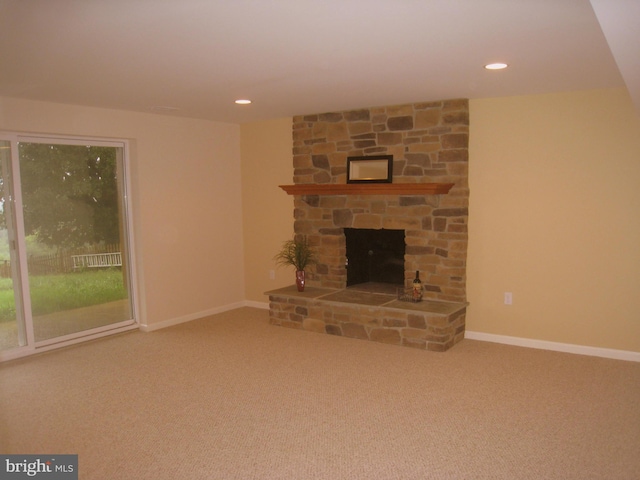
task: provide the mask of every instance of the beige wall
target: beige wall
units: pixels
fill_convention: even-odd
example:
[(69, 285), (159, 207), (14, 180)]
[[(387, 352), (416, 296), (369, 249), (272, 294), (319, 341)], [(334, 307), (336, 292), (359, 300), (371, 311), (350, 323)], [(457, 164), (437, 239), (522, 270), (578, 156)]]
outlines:
[(235, 125), (157, 115), (8, 99), (0, 99), (0, 129), (33, 132), (124, 138), (131, 139), (133, 176), (134, 231), (137, 244), (138, 286), (141, 299), (141, 322), (151, 327), (201, 315), (244, 300), (244, 271), (242, 243), (242, 218), (240, 166), (240, 127)]
[[(242, 179), (243, 193), (243, 221), (245, 236), (244, 252), (245, 256), (245, 291), (246, 299), (252, 302), (268, 303), (268, 299), (263, 292), (295, 283), (294, 270), (286, 268), (276, 268), (272, 259), (284, 241), (293, 237), (293, 198), (285, 193), (278, 185), (293, 183), (292, 137), (292, 118), (285, 118), (245, 124), (241, 126)], [(276, 278), (271, 280), (269, 273), (273, 269)]]
[[(471, 304), (467, 316), (467, 329), (478, 332), (640, 352), (640, 121), (625, 90), (599, 90), (585, 92), (477, 100), (471, 101), (469, 246), (468, 253), (468, 299)], [(513, 306), (503, 305), (503, 292), (513, 292)]]

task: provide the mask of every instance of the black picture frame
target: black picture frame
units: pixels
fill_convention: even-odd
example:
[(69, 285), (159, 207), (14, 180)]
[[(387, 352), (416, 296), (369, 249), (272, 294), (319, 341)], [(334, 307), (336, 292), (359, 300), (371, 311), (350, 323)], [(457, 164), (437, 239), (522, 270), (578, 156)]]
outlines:
[(393, 165), (393, 155), (372, 155), (370, 156), (357, 156), (347, 157), (347, 183), (392, 183)]

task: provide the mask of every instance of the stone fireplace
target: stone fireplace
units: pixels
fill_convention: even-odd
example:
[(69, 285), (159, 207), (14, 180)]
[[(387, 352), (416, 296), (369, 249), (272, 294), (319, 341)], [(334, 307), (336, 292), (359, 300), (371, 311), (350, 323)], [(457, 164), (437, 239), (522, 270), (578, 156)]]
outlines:
[[(463, 337), (466, 300), (466, 267), (468, 196), (468, 147), (469, 125), (468, 100), (459, 99), (302, 116), (293, 118), (294, 190), (294, 230), (296, 235), (305, 236), (318, 252), (318, 263), (307, 271), (308, 298), (315, 302), (303, 302), (299, 296), (291, 303), (291, 298), (270, 293), (271, 323), (444, 351)], [(348, 289), (347, 258), (345, 229), (400, 230), (404, 233), (404, 256), (400, 283), (409, 288), (417, 270), (423, 283), (425, 303), (411, 305), (399, 304), (396, 299), (371, 297), (364, 303), (369, 307), (376, 302), (377, 311), (365, 312), (355, 311), (337, 314), (328, 305), (337, 298), (341, 310), (348, 307), (354, 295), (335, 296)], [(347, 156), (393, 155), (393, 184), (345, 188)], [(447, 322), (438, 317), (438, 326), (430, 331), (425, 318), (435, 311), (449, 312)], [(434, 195), (418, 190), (426, 184), (449, 185), (445, 190), (436, 187)], [(379, 333), (371, 339), (371, 332), (383, 327), (386, 318), (391, 333)], [(406, 311), (424, 313), (425, 319), (410, 320)], [(306, 304), (292, 317), (289, 313), (295, 302)], [(425, 323), (424, 335), (413, 330)], [(359, 328), (342, 328), (346, 324), (363, 326)], [(323, 311), (318, 299), (328, 302)]]

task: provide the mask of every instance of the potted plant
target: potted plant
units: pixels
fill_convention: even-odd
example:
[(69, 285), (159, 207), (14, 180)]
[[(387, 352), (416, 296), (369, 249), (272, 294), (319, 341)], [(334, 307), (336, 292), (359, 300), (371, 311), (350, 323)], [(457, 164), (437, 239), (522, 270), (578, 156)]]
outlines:
[(294, 266), (296, 270), (296, 283), (298, 291), (304, 291), (305, 281), (305, 267), (316, 263), (316, 254), (314, 250), (310, 245), (305, 237), (292, 238), (294, 239), (283, 242), (280, 252), (273, 257), (278, 266)]

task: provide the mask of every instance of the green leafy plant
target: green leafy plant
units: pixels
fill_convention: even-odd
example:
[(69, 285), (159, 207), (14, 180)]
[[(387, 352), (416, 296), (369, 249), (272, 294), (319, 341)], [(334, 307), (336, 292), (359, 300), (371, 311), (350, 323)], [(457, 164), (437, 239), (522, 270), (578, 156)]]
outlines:
[(280, 252), (273, 257), (277, 265), (282, 266), (294, 266), (297, 271), (304, 271), (307, 266), (310, 265), (315, 264), (317, 260), (315, 250), (311, 247), (306, 238), (302, 238), (298, 239), (294, 238), (294, 239), (283, 242)]

